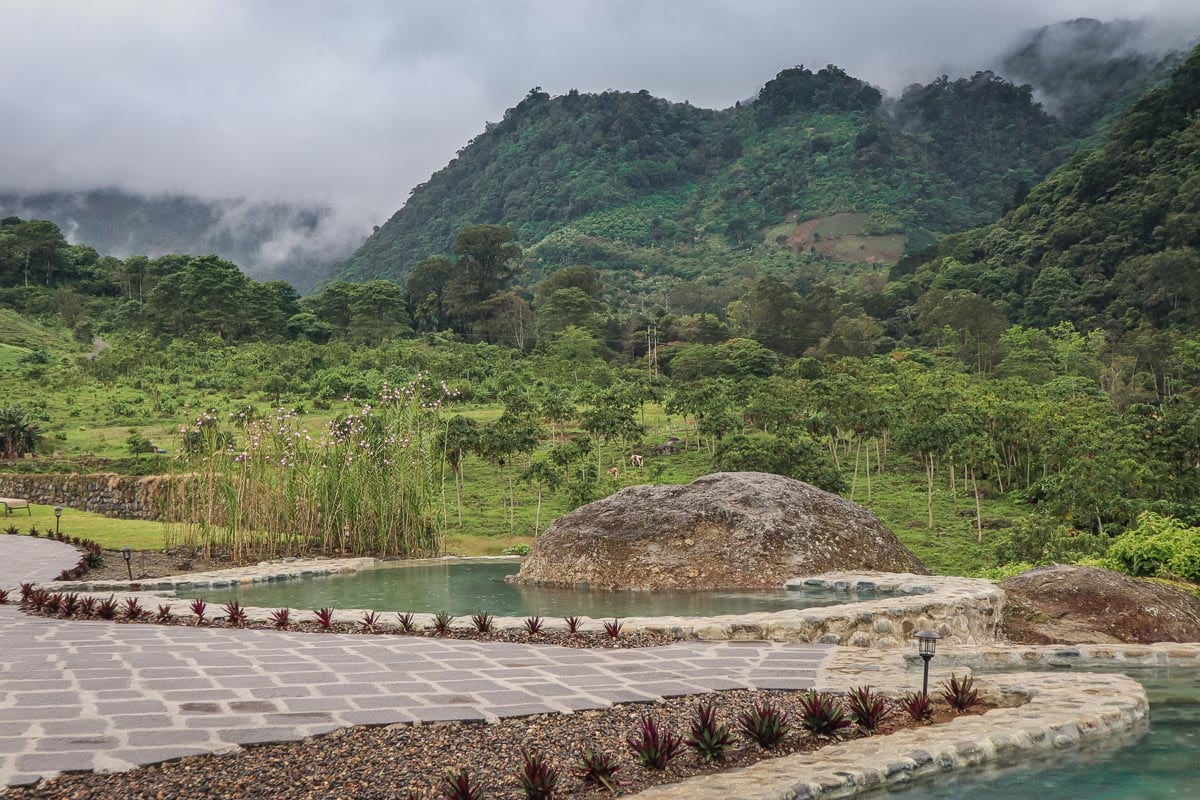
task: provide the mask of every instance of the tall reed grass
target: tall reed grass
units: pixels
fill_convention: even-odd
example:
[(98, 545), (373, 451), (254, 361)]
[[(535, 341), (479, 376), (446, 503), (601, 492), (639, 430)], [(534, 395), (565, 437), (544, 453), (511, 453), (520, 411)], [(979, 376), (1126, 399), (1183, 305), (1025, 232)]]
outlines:
[(440, 499), (442, 455), (438, 448), (442, 402), (453, 394), (444, 386), (432, 387), (423, 374), (402, 389), (384, 386), (377, 403), (335, 419), (327, 432), (309, 433), (294, 413), (282, 410), (258, 419), (234, 418), (245, 430), (237, 436), (211, 413), (202, 415), (193, 426), (181, 428), (184, 449), (189, 455), (188, 471), (171, 494), (168, 540), (209, 552), (218, 550), (237, 560), (318, 554), (390, 556), (436, 556), (441, 550)]

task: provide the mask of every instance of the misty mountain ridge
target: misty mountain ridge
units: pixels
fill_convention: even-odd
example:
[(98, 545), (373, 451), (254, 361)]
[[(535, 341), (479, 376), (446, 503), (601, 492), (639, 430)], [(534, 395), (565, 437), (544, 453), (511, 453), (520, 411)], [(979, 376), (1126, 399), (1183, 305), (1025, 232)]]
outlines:
[[(899, 98), (885, 98), (878, 89), (836, 67), (786, 69), (765, 84), (753, 100), (718, 112), (653, 98), (648, 92), (569, 93), (553, 98), (538, 88), (467, 144), (450, 163), (414, 189), (407, 202), (336, 270), (335, 279), (403, 279), (420, 259), (449, 252), (456, 231), (474, 223), (507, 224), (516, 230), (536, 273), (583, 262), (604, 270), (695, 274), (697, 262), (716, 277), (735, 268), (729, 251), (774, 243), (802, 261), (817, 254), (843, 263), (893, 261), (950, 233), (992, 222), (1148, 88), (1163, 81), (1180, 59), (1164, 36), (1146, 23), (1079, 19), (1032, 31), (1006, 53), (997, 71), (909, 86)], [(842, 230), (844, 248), (810, 238), (808, 229), (832, 218), (863, 224)], [(680, 256), (672, 263), (661, 255), (664, 248)]]
[(157, 256), (177, 253), (216, 254), (241, 266), (247, 274), (261, 280), (286, 280), (302, 292), (308, 291), (360, 242), (364, 232), (345, 226), (332, 208), (283, 202), (267, 202), (238, 199), (208, 200), (184, 194), (143, 195), (115, 187), (73, 192), (20, 193), (0, 191), (0, 216), (50, 220), (57, 224), (71, 243), (89, 245), (103, 254), (124, 258), (133, 255)]
[(1075, 134), (1082, 135), (1106, 118), (1112, 119), (1144, 92), (1167, 79), (1183, 57), (1198, 41), (1196, 34), (1165, 26), (1145, 19), (1101, 21), (1089, 18), (1079, 18), (1029, 31), (1000, 58), (996, 71), (1015, 83), (1032, 85), (1037, 99)]

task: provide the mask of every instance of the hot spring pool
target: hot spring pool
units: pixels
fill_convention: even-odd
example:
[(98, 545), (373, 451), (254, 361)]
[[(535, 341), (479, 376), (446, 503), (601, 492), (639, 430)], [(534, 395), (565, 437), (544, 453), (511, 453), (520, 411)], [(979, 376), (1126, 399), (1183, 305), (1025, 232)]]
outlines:
[(866, 795), (867, 800), (1030, 800), (1191, 800), (1200, 796), (1200, 671), (1193, 669), (1124, 671), (1146, 687), (1151, 706), (1149, 728), (1121, 742), (1102, 743), (1076, 752), (1067, 751), (1055, 754), (1052, 762), (1042, 762), (980, 772), (954, 773), (896, 791), (882, 791)]
[(447, 612), (458, 617), (483, 610), (497, 616), (531, 616), (558, 617), (572, 615), (604, 618), (635, 616), (710, 616), (825, 606), (886, 596), (882, 593), (859, 593), (818, 589), (696, 592), (632, 592), (521, 586), (505, 583), (503, 578), (518, 571), (518, 561), (463, 561), (410, 564), (395, 562), (348, 575), (317, 576), (278, 582), (243, 585), (237, 587), (180, 589), (179, 597), (202, 597), (214, 604), (237, 599), (243, 606), (309, 609), (326, 607), (372, 609), (382, 611)]

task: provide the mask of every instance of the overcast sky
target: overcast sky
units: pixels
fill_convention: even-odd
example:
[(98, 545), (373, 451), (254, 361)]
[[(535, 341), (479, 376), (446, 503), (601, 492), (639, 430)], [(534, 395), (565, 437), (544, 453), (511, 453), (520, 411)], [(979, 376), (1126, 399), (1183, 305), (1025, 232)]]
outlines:
[(791, 0), (439, 0), (435, 2), (326, 2), (306, 0), (0, 0), (0, 188), (28, 191), (113, 185), (144, 192), (179, 191), (207, 196), (331, 203), (356, 225), (381, 224), (421, 182), (534, 85), (557, 95), (568, 90), (639, 89), (704, 106), (724, 107), (752, 95), (779, 70), (800, 63), (816, 68), (830, 62), (891, 91), (942, 73), (965, 74), (988, 64), (1025, 29), (1082, 15), (1106, 19), (1154, 16), (1177, 30), (1200, 31), (1200, 3), (1195, 0)]

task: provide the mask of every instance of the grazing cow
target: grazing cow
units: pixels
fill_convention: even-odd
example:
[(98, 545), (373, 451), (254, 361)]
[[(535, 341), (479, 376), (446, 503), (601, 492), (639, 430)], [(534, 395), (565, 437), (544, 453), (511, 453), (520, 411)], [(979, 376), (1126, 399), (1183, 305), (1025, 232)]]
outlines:
[(618, 468), (614, 467), (609, 469), (607, 474), (611, 477), (616, 478), (619, 473)]
[(644, 464), (644, 457), (639, 454), (633, 454), (630, 456), (631, 466), (639, 468), (642, 468)]

